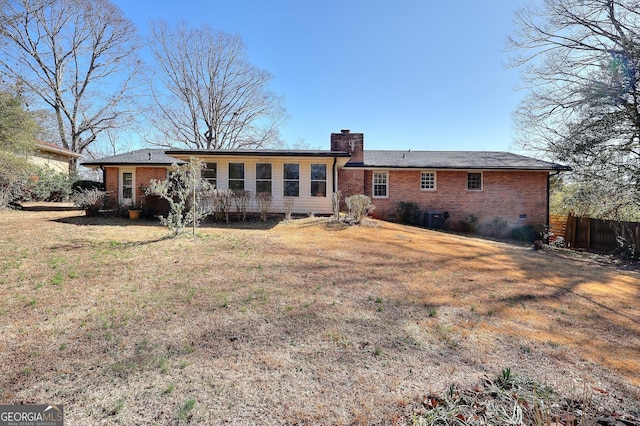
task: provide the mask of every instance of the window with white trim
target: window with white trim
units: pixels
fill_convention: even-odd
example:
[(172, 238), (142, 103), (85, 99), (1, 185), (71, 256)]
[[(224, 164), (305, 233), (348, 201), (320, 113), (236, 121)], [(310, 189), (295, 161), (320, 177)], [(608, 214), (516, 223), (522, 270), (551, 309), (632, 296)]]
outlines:
[(272, 163), (256, 163), (256, 193), (272, 193)]
[(205, 163), (201, 173), (201, 178), (209, 182), (212, 186), (217, 187), (217, 163), (212, 163), (209, 162)]
[(388, 198), (388, 172), (373, 172), (373, 198)]
[(299, 164), (293, 163), (285, 163), (284, 166), (283, 195), (287, 197), (298, 197), (299, 193), (300, 181)]
[(467, 178), (467, 190), (472, 191), (481, 191), (482, 189), (482, 173), (478, 172), (469, 172)]
[(229, 189), (233, 190), (242, 191), (244, 190), (244, 163), (229, 163)]
[(133, 197), (133, 173), (129, 172), (126, 172), (122, 173), (122, 197), (126, 199), (132, 199)]
[(436, 173), (434, 172), (422, 172), (421, 175), (420, 189), (423, 191), (434, 191), (436, 188)]
[(327, 177), (327, 164), (311, 164), (311, 197), (326, 197)]

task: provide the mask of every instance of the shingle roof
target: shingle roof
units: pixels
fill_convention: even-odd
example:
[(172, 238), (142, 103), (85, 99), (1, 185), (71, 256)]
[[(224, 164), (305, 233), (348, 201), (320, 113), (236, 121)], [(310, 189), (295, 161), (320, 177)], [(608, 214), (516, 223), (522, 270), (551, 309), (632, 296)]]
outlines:
[(154, 165), (171, 165), (175, 163), (180, 164), (185, 164), (185, 161), (168, 156), (165, 149), (142, 149), (134, 151), (94, 160), (82, 162), (82, 165), (86, 166), (119, 165), (138, 165), (142, 166), (147, 165), (151, 166)]
[[(516, 154), (505, 152), (471, 151), (406, 151), (364, 150), (364, 161), (360, 163), (348, 162), (346, 167), (405, 168), (438, 169), (493, 169), (516, 170), (570, 170), (569, 167)], [(349, 156), (349, 153), (334, 151), (295, 151), (261, 150), (209, 151), (173, 150), (157, 149), (142, 149), (130, 152), (81, 163), (86, 166), (119, 165), (162, 165), (183, 164), (187, 163), (166, 154), (183, 155), (190, 154), (229, 155), (274, 156), (278, 155), (295, 156)]]
[(496, 169), (519, 170), (570, 170), (569, 167), (516, 154), (505, 152), (471, 151), (402, 151), (364, 150), (364, 163), (347, 163), (346, 167), (408, 168), (439, 169)]
[(194, 155), (229, 156), (274, 157), (280, 157), (284, 156), (289, 157), (348, 157), (351, 155), (347, 152), (341, 151), (319, 150), (254, 150), (247, 149), (243, 150), (167, 150), (166, 153), (170, 155)]

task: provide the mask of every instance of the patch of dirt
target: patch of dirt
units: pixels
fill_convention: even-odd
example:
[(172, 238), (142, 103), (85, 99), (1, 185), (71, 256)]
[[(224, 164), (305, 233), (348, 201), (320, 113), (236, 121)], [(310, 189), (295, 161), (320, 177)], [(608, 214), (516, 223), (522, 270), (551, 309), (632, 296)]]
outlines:
[(640, 401), (640, 274), (578, 253), (556, 250), (535, 251), (531, 248), (373, 221), (364, 226), (342, 226), (320, 217), (254, 226), (204, 226), (195, 238), (165, 239), (166, 230), (153, 222), (84, 217), (79, 211), (0, 211), (0, 348), (0, 393), (3, 403), (33, 402), (63, 404), (69, 424), (248, 424), (379, 424), (397, 421), (419, 397), (446, 391), (453, 384), (465, 388), (505, 369), (552, 387), (568, 398), (597, 394), (602, 407), (638, 416)]

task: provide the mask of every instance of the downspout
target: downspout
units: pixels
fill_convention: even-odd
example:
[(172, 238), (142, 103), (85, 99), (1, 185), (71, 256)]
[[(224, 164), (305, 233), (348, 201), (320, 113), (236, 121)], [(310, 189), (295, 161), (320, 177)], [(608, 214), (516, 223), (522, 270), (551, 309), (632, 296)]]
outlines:
[(337, 157), (332, 158), (334, 159), (332, 168), (333, 172), (332, 187), (332, 191), (334, 195), (336, 193), (336, 189), (337, 171), (336, 169), (337, 165)]
[(550, 181), (553, 176), (558, 176), (561, 170), (556, 170), (555, 174), (549, 173), (547, 177), (547, 183), (546, 206), (546, 229), (544, 241), (545, 244), (549, 244), (550, 219)]
[(106, 170), (105, 170), (103, 165), (99, 165), (101, 166), (99, 167), (102, 172), (103, 185), (105, 190), (106, 190)]

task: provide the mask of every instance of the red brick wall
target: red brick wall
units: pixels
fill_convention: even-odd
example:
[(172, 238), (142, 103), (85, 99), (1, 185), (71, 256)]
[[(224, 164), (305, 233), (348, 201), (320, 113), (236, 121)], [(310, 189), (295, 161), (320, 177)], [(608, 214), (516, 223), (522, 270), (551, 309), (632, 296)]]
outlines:
[[(164, 167), (136, 167), (135, 172), (136, 200), (140, 203), (144, 198), (144, 189), (148, 186), (151, 179), (161, 180), (166, 179), (167, 173), (167, 169)], [(119, 167), (105, 167), (105, 185), (106, 189), (109, 193), (108, 201), (108, 205), (115, 206), (118, 204), (119, 185)]]
[(344, 197), (357, 194), (362, 194), (365, 186), (365, 171), (354, 169), (343, 168), (338, 170), (338, 188), (342, 193)]
[(167, 178), (167, 169), (164, 167), (137, 167), (135, 175), (136, 197), (137, 202), (142, 202), (145, 196), (144, 192), (147, 187), (152, 179), (159, 180), (163, 180)]
[(345, 174), (344, 168), (340, 173), (340, 188), (345, 196), (362, 193), (370, 197), (375, 207), (374, 216), (391, 220), (395, 214), (397, 203), (401, 201), (412, 201), (418, 203), (422, 211), (448, 211), (451, 215), (448, 223), (454, 228), (468, 214), (473, 214), (478, 217), (480, 225), (490, 223), (496, 216), (505, 219), (510, 227), (528, 224), (537, 224), (546, 223), (547, 208), (546, 204), (547, 172), (495, 171), (483, 171), (483, 191), (467, 191), (467, 171), (437, 171), (436, 176), (436, 191), (420, 191), (421, 171), (389, 171), (389, 198), (372, 198), (372, 172), (368, 170), (363, 173), (364, 184), (361, 191), (354, 191), (356, 186), (351, 177)]
[(119, 167), (104, 167), (105, 179), (105, 188), (108, 193), (106, 204), (109, 206), (117, 206), (118, 188), (118, 173)]
[(341, 133), (331, 133), (330, 142), (331, 151), (345, 151), (350, 153), (351, 155), (349, 162), (356, 163), (363, 163), (363, 155), (364, 133), (352, 133), (348, 130), (342, 130)]

